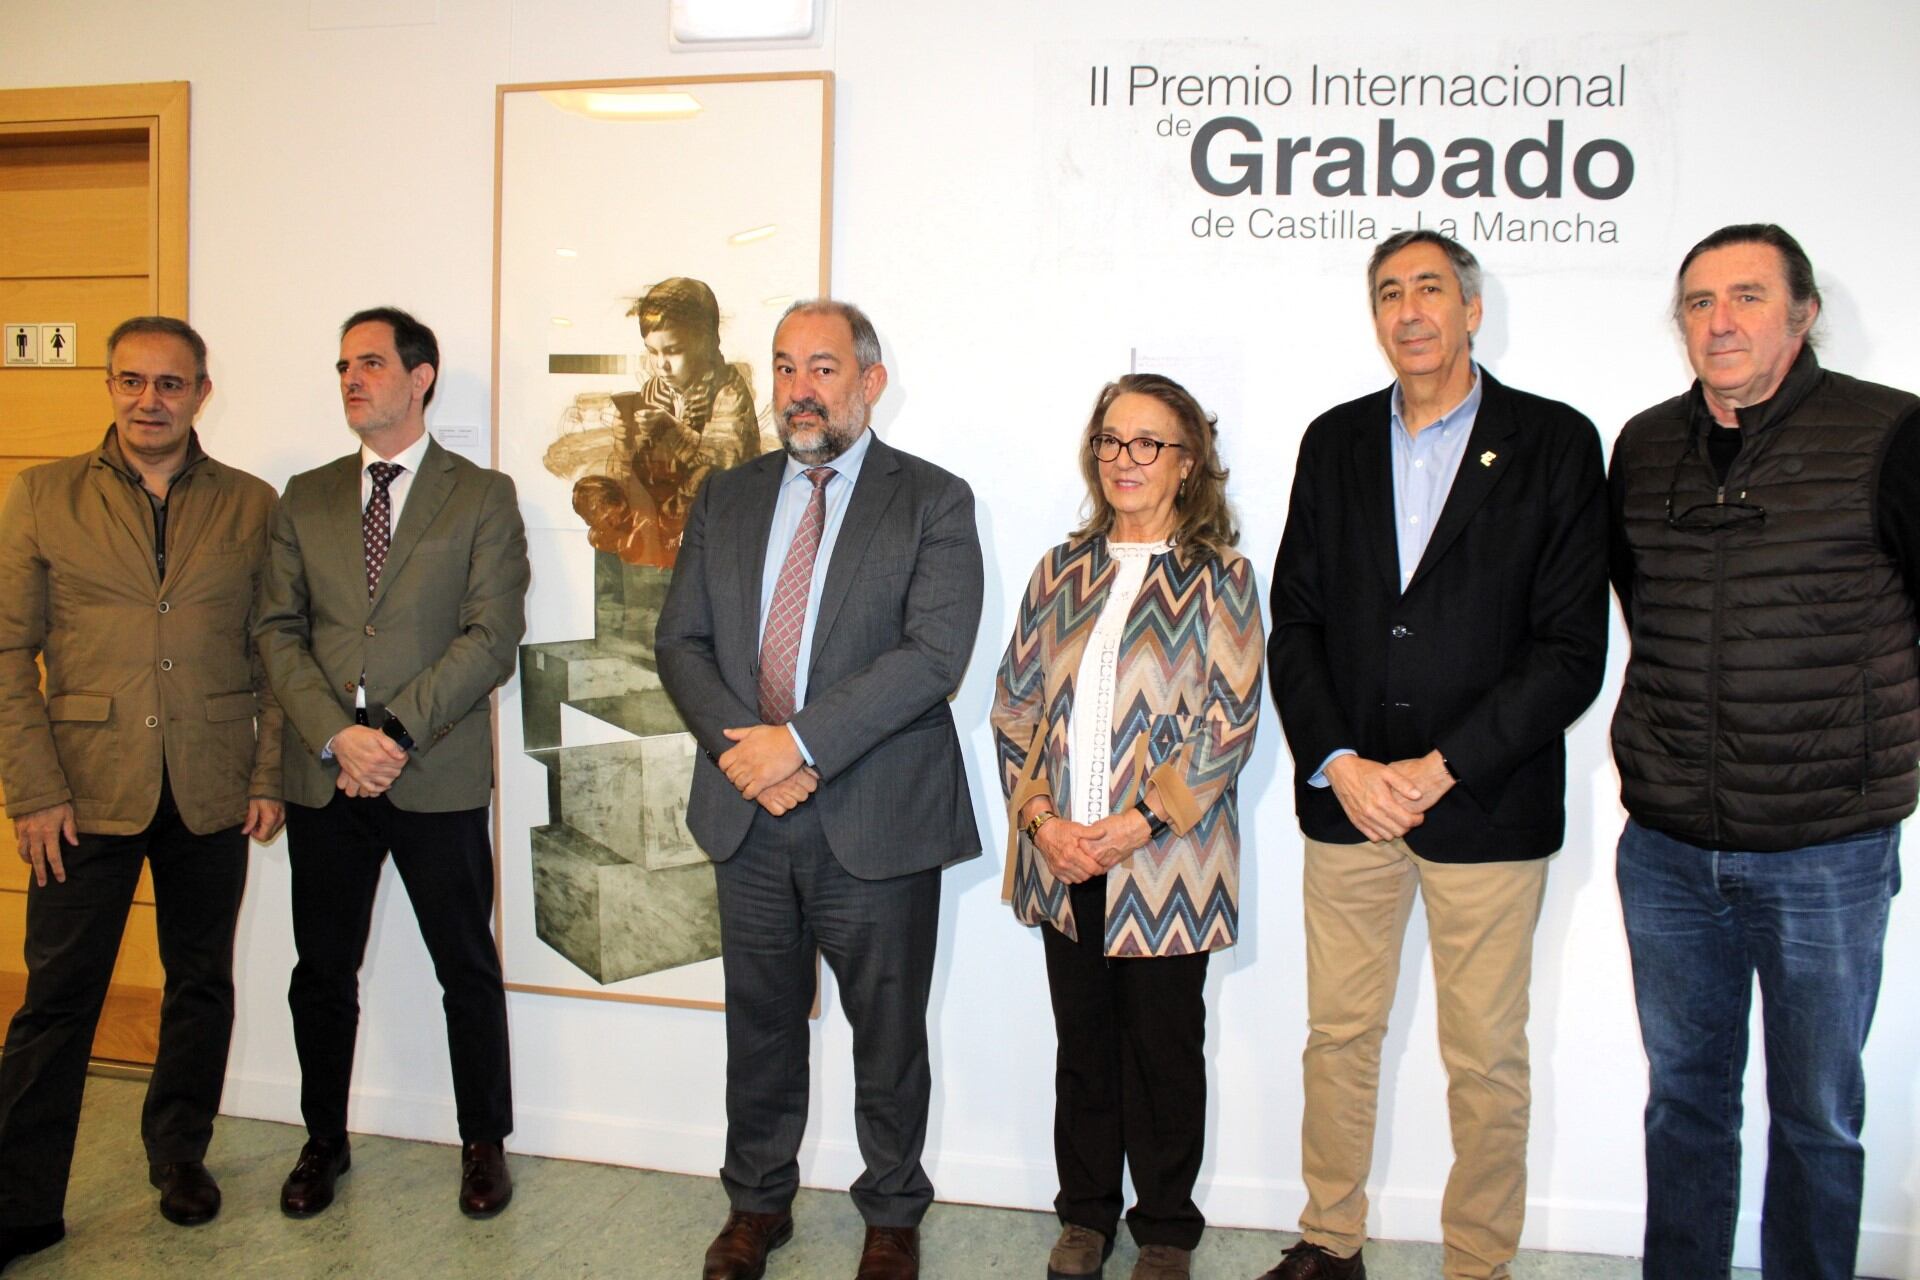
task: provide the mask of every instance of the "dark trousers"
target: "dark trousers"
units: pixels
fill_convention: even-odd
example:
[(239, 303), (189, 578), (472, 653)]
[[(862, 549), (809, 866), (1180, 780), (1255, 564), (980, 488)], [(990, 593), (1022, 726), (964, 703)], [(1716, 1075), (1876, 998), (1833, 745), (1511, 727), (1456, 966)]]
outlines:
[(352, 799), (339, 792), (327, 807), (286, 806), (296, 963), (288, 994), (302, 1079), (302, 1112), (311, 1137), (327, 1141), (344, 1137), (359, 1012), (358, 985), (382, 863), (391, 852), (442, 988), (460, 1136), (463, 1141), (501, 1142), (513, 1128), (508, 1030), (501, 967), (491, 931), (494, 879), (486, 808), (420, 814), (396, 808), (385, 796)]
[(1041, 926), (1058, 1041), (1054, 1143), (1060, 1189), (1054, 1204), (1060, 1221), (1115, 1236), (1122, 1207), (1122, 1165), (1130, 1166), (1138, 1200), (1126, 1216), (1135, 1243), (1193, 1249), (1206, 1224), (1192, 1197), (1204, 1153), (1206, 1097), (1204, 984), (1209, 954), (1111, 959), (1104, 955), (1105, 877), (1070, 888), (1078, 941), (1045, 924)]
[(936, 945), (940, 884), (938, 868), (886, 880), (858, 880), (835, 861), (810, 802), (778, 819), (760, 810), (741, 848), (716, 868), (726, 1000), (728, 1134), (721, 1176), (733, 1208), (755, 1212), (784, 1211), (798, 1188), (797, 1155), (808, 1111), (809, 1013), (815, 993), (816, 949), (833, 969), (853, 1034), (856, 1136), (866, 1167), (849, 1192), (869, 1226), (916, 1226), (932, 1200), (932, 1186), (920, 1162), (926, 1132), (931, 1082), (925, 1023)]
[(159, 949), (165, 972), (158, 1050), (142, 1114), (142, 1138), (150, 1164), (201, 1160), (209, 1145), (223, 1085), (234, 1013), (232, 962), (235, 927), (246, 875), (247, 840), (238, 826), (201, 837), (184, 827), (164, 779), (159, 807), (147, 830), (131, 836), (80, 835), (78, 846), (61, 846), (67, 880), (28, 885), (25, 956), (28, 977), (24, 1003), (11, 1020), (0, 1065), (0, 1227), (34, 1226), (62, 1219), (90, 1049), (144, 860), (152, 868)]

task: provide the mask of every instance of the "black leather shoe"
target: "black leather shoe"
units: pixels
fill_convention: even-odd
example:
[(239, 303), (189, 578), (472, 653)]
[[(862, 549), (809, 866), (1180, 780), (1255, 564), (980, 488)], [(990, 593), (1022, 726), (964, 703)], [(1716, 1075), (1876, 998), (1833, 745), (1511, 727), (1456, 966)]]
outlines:
[(702, 1280), (761, 1280), (765, 1273), (768, 1253), (789, 1241), (793, 1232), (792, 1218), (789, 1211), (765, 1213), (733, 1210), (704, 1256)]
[(65, 1228), (63, 1219), (51, 1223), (18, 1227), (0, 1227), (0, 1270), (18, 1258), (40, 1251), (64, 1239)]
[(503, 1145), (499, 1142), (469, 1142), (463, 1144), (459, 1207), (466, 1216), (473, 1218), (490, 1218), (508, 1206), (512, 1196), (512, 1182), (506, 1163)]
[(1360, 1251), (1349, 1258), (1340, 1258), (1318, 1245), (1302, 1240), (1285, 1251), (1280, 1264), (1261, 1276), (1258, 1280), (1366, 1280), (1366, 1271)]
[(288, 1216), (301, 1218), (313, 1216), (327, 1209), (333, 1203), (337, 1179), (351, 1168), (350, 1145), (346, 1138), (327, 1140), (311, 1139), (305, 1144), (295, 1165), (283, 1184), (280, 1200), (281, 1210)]
[(150, 1165), (150, 1183), (160, 1190), (159, 1211), (168, 1221), (181, 1226), (197, 1225), (212, 1220), (221, 1208), (221, 1194), (217, 1184), (202, 1162), (197, 1160)]

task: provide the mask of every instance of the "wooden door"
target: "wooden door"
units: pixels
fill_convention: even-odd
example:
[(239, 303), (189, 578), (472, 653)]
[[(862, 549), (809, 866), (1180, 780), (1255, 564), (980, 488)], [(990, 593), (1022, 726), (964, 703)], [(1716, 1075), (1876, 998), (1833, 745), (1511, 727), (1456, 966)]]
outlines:
[[(27, 466), (96, 448), (113, 416), (104, 383), (106, 337), (120, 320), (141, 314), (187, 315), (188, 84), (178, 83), (0, 91), (0, 324), (72, 322), (75, 326), (72, 367), (0, 367), (0, 487)], [(151, 881), (144, 873), (124, 938), (110, 994), (93, 1046), (96, 1058), (143, 1064), (154, 1062), (163, 974), (155, 941)], [(23, 936), (29, 868), (18, 859), (12, 824), (0, 814), (0, 1023), (12, 1016), (24, 991)]]

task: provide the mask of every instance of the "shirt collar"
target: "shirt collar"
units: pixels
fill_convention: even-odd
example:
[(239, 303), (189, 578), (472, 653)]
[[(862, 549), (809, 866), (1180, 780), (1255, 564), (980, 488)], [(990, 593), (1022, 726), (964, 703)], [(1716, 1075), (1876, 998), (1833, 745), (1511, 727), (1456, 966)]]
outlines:
[[(141, 477), (127, 461), (119, 441), (116, 424), (109, 426), (98, 453), (101, 459), (112, 469), (135, 484), (144, 487)], [(177, 482), (207, 457), (199, 442), (196, 429), (190, 428), (187, 451), (180, 467), (169, 479), (169, 486)]]
[[(848, 480), (850, 484), (855, 483), (874, 437), (871, 428), (866, 428), (851, 446), (835, 459), (823, 464)], [(782, 478), (782, 485), (789, 483), (809, 470), (811, 464), (805, 464), (787, 455)]]
[(403, 467), (406, 475), (417, 475), (430, 443), (430, 433), (424, 431), (419, 439), (391, 459), (384, 459), (369, 446), (363, 443), (360, 452), (362, 474), (375, 462), (388, 461)]
[[(1472, 383), (1466, 397), (1422, 431), (1436, 431), (1444, 436), (1455, 426), (1475, 420), (1483, 395), (1483, 380), (1477, 362), (1472, 362)], [(1397, 380), (1392, 387), (1390, 406), (1390, 420), (1394, 430), (1413, 438), (1404, 425), (1404, 392)]]

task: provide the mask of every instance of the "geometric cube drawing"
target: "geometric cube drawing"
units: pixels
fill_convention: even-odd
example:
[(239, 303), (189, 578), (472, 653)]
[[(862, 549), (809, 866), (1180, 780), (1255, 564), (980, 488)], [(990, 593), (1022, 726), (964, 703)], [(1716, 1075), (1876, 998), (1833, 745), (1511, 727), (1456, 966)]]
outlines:
[[(549, 822), (531, 830), (536, 935), (596, 981), (606, 984), (719, 956), (719, 926), (712, 865), (686, 828), (685, 813), (696, 747), (655, 674), (651, 636), (670, 571), (647, 565), (632, 565), (603, 550), (595, 555), (596, 634), (592, 639), (522, 646), (522, 709), (526, 752), (547, 768)], [(562, 747), (560, 725), (568, 709), (633, 733), (630, 740)]]

